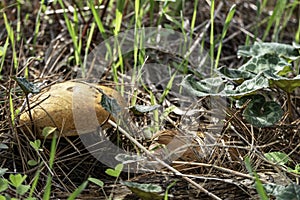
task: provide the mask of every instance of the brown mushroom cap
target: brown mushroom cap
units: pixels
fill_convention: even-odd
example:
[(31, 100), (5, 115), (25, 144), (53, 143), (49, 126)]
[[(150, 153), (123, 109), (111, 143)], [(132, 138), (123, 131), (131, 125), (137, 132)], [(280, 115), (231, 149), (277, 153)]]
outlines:
[(193, 137), (186, 135), (176, 130), (164, 130), (156, 132), (152, 138), (152, 142), (149, 147), (149, 150), (153, 152), (156, 156), (163, 158), (161, 159), (166, 159), (171, 161), (175, 160), (192, 161), (198, 161), (203, 158), (203, 153), (199, 145), (193, 138)]
[[(102, 92), (109, 97), (115, 99), (121, 108), (124, 108), (125, 103), (123, 97), (115, 90), (108, 87), (92, 83), (87, 84), (79, 82), (67, 81), (67, 82), (56, 84), (44, 90), (30, 99), (31, 116), (32, 116), (35, 133), (38, 137), (42, 137), (42, 130), (46, 127), (57, 127), (58, 131), (62, 133), (63, 136), (74, 136), (80, 134), (94, 132), (100, 124), (101, 125), (106, 121), (110, 114), (101, 105)], [(19, 122), (25, 132), (31, 131), (32, 126), (28, 111), (21, 114)], [(108, 127), (109, 125), (105, 123), (104, 127)], [(113, 120), (112, 116), (109, 117)]]

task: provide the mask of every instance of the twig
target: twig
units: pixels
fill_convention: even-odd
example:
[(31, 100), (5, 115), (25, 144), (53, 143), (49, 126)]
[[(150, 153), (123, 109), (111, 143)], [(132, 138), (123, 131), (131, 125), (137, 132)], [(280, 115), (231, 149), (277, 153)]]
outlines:
[(28, 107), (29, 119), (30, 117), (32, 131), (35, 133), (35, 128), (34, 130), (35, 126), (34, 128), (34, 122), (32, 117), (30, 104), (28, 95), (30, 94), (27, 93), (25, 94), (27, 106)]
[[(246, 174), (236, 171), (226, 168), (210, 164), (202, 163), (191, 162), (177, 161), (173, 161), (174, 164), (180, 164), (191, 165), (207, 167), (214, 168), (221, 171), (233, 174), (237, 176), (243, 177), (246, 178), (253, 180), (255, 180), (255, 177), (254, 177), (250, 175)], [(268, 183), (268, 181), (263, 179), (260, 180), (264, 183)]]

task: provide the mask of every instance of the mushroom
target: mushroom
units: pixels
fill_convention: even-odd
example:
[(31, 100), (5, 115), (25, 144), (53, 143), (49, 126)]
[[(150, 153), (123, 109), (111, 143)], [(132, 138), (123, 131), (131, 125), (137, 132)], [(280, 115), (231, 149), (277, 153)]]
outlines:
[[(102, 93), (116, 101), (118, 106), (122, 109), (125, 105), (123, 97), (114, 89), (94, 83), (88, 83), (68, 81), (66, 82), (56, 84), (44, 90), (40, 93), (30, 98), (30, 114), (28, 109), (20, 115), (19, 124), (26, 133), (33, 132), (39, 137), (43, 137), (42, 130), (46, 127), (56, 127), (59, 132), (64, 136), (75, 136), (79, 134), (89, 133), (96, 131), (100, 124), (104, 128), (111, 126), (105, 122), (109, 119), (114, 120), (113, 116), (101, 106)], [(31, 122), (30, 115), (33, 117)], [(47, 138), (51, 138), (50, 134)]]
[[(149, 149), (152, 152), (157, 156), (164, 160), (172, 161), (176, 160), (191, 161), (198, 161), (204, 158), (204, 153), (199, 144), (199, 141), (196, 141), (196, 139), (190, 135), (186, 133), (185, 134), (177, 130), (172, 129), (170, 130), (163, 130), (159, 131), (153, 135), (152, 139), (152, 143), (150, 144)], [(197, 140), (201, 140), (201, 144), (203, 141), (199, 136)]]

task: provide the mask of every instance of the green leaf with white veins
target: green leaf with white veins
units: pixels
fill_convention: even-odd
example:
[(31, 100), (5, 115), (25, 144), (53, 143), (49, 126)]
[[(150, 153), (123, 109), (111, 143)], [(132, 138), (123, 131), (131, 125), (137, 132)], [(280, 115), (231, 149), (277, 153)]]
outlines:
[(163, 192), (162, 187), (156, 184), (143, 184), (135, 182), (121, 181), (121, 185), (122, 184), (126, 186), (134, 193), (144, 200), (159, 200), (163, 199), (164, 195), (162, 194)]
[(279, 185), (272, 183), (267, 183), (269, 184), (264, 184), (264, 187), (266, 191), (268, 194), (273, 196), (276, 197), (276, 200), (284, 200), (288, 199), (293, 200), (300, 200), (300, 186), (295, 183), (291, 183), (287, 186), (283, 185)]
[(265, 98), (263, 95), (257, 94), (253, 94), (255, 95), (250, 95), (244, 96), (237, 100), (236, 103), (236, 107), (238, 108), (242, 108), (245, 104), (246, 103), (249, 101), (257, 99), (261, 99), (263, 102)]
[(280, 57), (287, 58), (285, 59), (291, 60), (295, 60), (299, 58), (300, 56), (299, 52), (299, 48), (297, 48), (291, 45), (278, 43), (270, 42), (260, 43), (262, 42), (256, 42), (252, 45), (246, 46), (239, 46), (238, 52), (237, 53), (238, 57), (257, 57), (262, 56), (266, 54), (274, 54)]
[(259, 90), (264, 89), (269, 87), (269, 83), (268, 81), (263, 74), (258, 74), (258, 75), (251, 79), (245, 81), (241, 84), (235, 88), (230, 90), (231, 89), (226, 90), (227, 97), (228, 96), (230, 96), (238, 98), (243, 97), (241, 96), (252, 94)]
[(280, 105), (273, 101), (266, 101), (264, 97), (262, 96), (263, 98), (252, 99), (249, 103), (245, 109), (243, 113), (244, 118), (251, 124), (258, 127), (265, 127), (274, 125), (274, 124), (280, 120), (283, 114), (283, 110), (282, 110)]
[(143, 105), (135, 105), (128, 108), (136, 115), (144, 115), (142, 114), (150, 112), (154, 110), (155, 110), (161, 106), (159, 105), (153, 105), (149, 106)]
[(276, 195), (276, 200), (288, 200), (286, 199), (295, 200), (300, 200), (300, 186), (296, 183), (292, 183), (290, 184), (282, 191), (281, 192), (277, 197)]
[(251, 79), (244, 81), (241, 85), (237, 86), (231, 82), (222, 79), (222, 78), (218, 77), (210, 78), (199, 81), (197, 81), (190, 76), (188, 76), (182, 81), (181, 85), (194, 95), (199, 97), (206, 96), (228, 96), (238, 98), (242, 97), (242, 96), (251, 94), (261, 89), (267, 88), (269, 87), (269, 83), (267, 79), (265, 78), (263, 74), (258, 74), (258, 75)]
[(264, 72), (265, 76), (269, 79), (271, 87), (272, 86), (276, 86), (289, 93), (293, 92), (297, 87), (300, 87), (300, 75), (297, 76), (293, 78), (288, 78), (280, 76), (274, 74), (269, 71), (265, 71), (267, 72)]
[(195, 80), (191, 75), (184, 78), (181, 84), (188, 91), (194, 95), (199, 97), (208, 96), (226, 96), (226, 94), (225, 90), (232, 90), (235, 86), (219, 77), (210, 78), (199, 81)]
[(284, 75), (291, 71), (291, 63), (287, 62), (284, 58), (278, 57), (278, 55), (270, 54), (266, 54), (258, 57), (253, 57), (246, 63), (240, 67), (238, 69), (242, 71), (246, 71), (257, 74), (264, 71), (268, 70), (271, 71), (276, 74), (280, 75)]
[(22, 77), (12, 77), (18, 84), (21, 88), (25, 94), (27, 94), (31, 93), (36, 94), (40, 92), (40, 89), (34, 84), (28, 81), (26, 78)]
[(228, 80), (234, 81), (239, 84), (243, 82), (245, 80), (249, 79), (254, 78), (255, 74), (251, 73), (250, 72), (237, 69), (229, 68), (224, 66), (219, 68), (218, 67), (217, 72), (218, 74)]
[(108, 112), (114, 117), (117, 117), (121, 111), (121, 108), (116, 99), (112, 98), (108, 96), (102, 92), (102, 95), (100, 105)]

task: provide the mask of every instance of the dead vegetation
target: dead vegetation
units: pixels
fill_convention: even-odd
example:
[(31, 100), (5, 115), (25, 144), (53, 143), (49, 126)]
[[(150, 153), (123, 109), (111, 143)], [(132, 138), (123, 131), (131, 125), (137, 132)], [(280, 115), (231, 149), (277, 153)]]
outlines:
[[(165, 189), (176, 180), (176, 184), (170, 189), (171, 199), (209, 199), (218, 197), (222, 199), (255, 199), (259, 198), (253, 184), (255, 179), (247, 171), (244, 161), (244, 157), (249, 157), (253, 168), (259, 175), (263, 183), (274, 183), (286, 185), (291, 182), (299, 183), (299, 174), (288, 172), (287, 167), (293, 167), (300, 162), (299, 146), (300, 142), (300, 105), (299, 88), (291, 95), (294, 116), (291, 120), (287, 114), (275, 125), (267, 128), (256, 128), (245, 122), (241, 113), (243, 108), (237, 109), (228, 98), (224, 104), (213, 107), (210, 98), (197, 98), (189, 101), (195, 101), (200, 111), (188, 118), (180, 109), (184, 99), (171, 92), (159, 103), (160, 98), (168, 82), (162, 80), (167, 77), (158, 77), (162, 82), (148, 84), (146, 88), (142, 86), (130, 90), (130, 77), (128, 77), (124, 93), (128, 106), (132, 104), (131, 99), (133, 94), (137, 94), (136, 105), (151, 105), (159, 101), (158, 115), (163, 115), (172, 104), (180, 110), (169, 112), (165, 119), (158, 124), (152, 120), (157, 116), (152, 112), (138, 114), (128, 111), (125, 130), (135, 130), (135, 140), (147, 148), (154, 143), (150, 138), (158, 129), (165, 134), (165, 130), (176, 130), (184, 135), (187, 131), (192, 131), (197, 137), (190, 145), (187, 157), (167, 158), (160, 151), (155, 154), (181, 173), (177, 174), (164, 167), (146, 171), (138, 166), (134, 167), (135, 171), (124, 172), (121, 176), (122, 180), (159, 184)], [(41, 173), (34, 195), (41, 199), (49, 172), (53, 175), (51, 197), (65, 199), (84, 181), (91, 176), (104, 181), (106, 194), (113, 193), (115, 198), (122, 195), (127, 199), (139, 199), (120, 183), (114, 183), (115, 179), (104, 172), (108, 167), (98, 160), (107, 160), (107, 165), (115, 166), (119, 161), (110, 158), (115, 156), (105, 144), (108, 140), (126, 152), (145, 155), (144, 151), (137, 146), (120, 131), (113, 127), (106, 131), (106, 140), (95, 134), (96, 145), (87, 147), (84, 138), (75, 136), (58, 138), (54, 164), (51, 171), (48, 166), (50, 152), (51, 140), (42, 140), (42, 151), (37, 154), (30, 144), (35, 138), (30, 137), (19, 129), (20, 114), (14, 112), (25, 102), (25, 95), (11, 76), (26, 77), (31, 82), (47, 85), (75, 79), (80, 71), (80, 66), (76, 63), (74, 46), (60, 4), (50, 3), (45, 11), (40, 11), (40, 2), (35, 0), (22, 2), (19, 13), (17, 3), (2, 1), (0, 7), (6, 14), (15, 36), (15, 44), (18, 66), (14, 66), (14, 53), (10, 44), (5, 57), (1, 57), (4, 63), (1, 71), (0, 116), (0, 144), (5, 144), (9, 148), (0, 150), (0, 167), (9, 169), (9, 173), (27, 174), (26, 184), (31, 184), (37, 171)], [(240, 66), (245, 61), (237, 58), (236, 53), (239, 45), (244, 45), (246, 41), (261, 41), (267, 26), (267, 19), (274, 8), (269, 2), (258, 17), (255, 1), (217, 1), (215, 7), (214, 30), (215, 40), (219, 41), (228, 11), (232, 4), (236, 2), (236, 12), (224, 40), (219, 64), (234, 68)], [(140, 19), (143, 27), (170, 27), (174, 30), (191, 33), (190, 26), (193, 14), (194, 1), (182, 1), (182, 5), (170, 3), (165, 11), (167, 15), (162, 15), (163, 2), (151, 1), (154, 7)], [(64, 6), (69, 8), (65, 15), (74, 22), (74, 8), (78, 17), (76, 24), (79, 31), (78, 36), (82, 42), (80, 56), (84, 57), (90, 29), (94, 18), (90, 10), (82, 1), (64, 1)], [(209, 34), (210, 7), (207, 2), (200, 0), (197, 9), (193, 38), (199, 39), (204, 48), (208, 51), (210, 47)], [(288, 19), (285, 26), (276, 34), (271, 30), (265, 40), (291, 44), (295, 39), (299, 21), (299, 4)], [(108, 36), (113, 36), (117, 3), (107, 0), (102, 2), (98, 12)], [(147, 62), (152, 63), (158, 60), (160, 64), (179, 63), (183, 60), (170, 53), (149, 49), (144, 52)], [(124, 1), (123, 16), (120, 32), (134, 28), (134, 1)], [(276, 151), (283, 152), (289, 155), (292, 161), (288, 166), (276, 165), (265, 158), (264, 153)], [(81, 193), (80, 199), (106, 198), (99, 187), (91, 184)], [(110, 70), (113, 64), (104, 67), (108, 71), (100, 78), (99, 83), (119, 89)], [(103, 36), (97, 28), (92, 36), (89, 52), (104, 40)], [(134, 69), (134, 54), (128, 53), (123, 58), (125, 72)], [(4, 46), (8, 34), (2, 17), (0, 23), (0, 46)], [(274, 89), (283, 108), (286, 112), (287, 100), (282, 90)], [(174, 139), (174, 134), (161, 136), (162, 144)], [(44, 165), (28, 166), (28, 160), (38, 160)], [(38, 33), (35, 33), (38, 15), (40, 15), (40, 27)], [(116, 75), (120, 80), (124, 72), (119, 70)], [(216, 53), (219, 44), (217, 41), (214, 48)], [(183, 23), (181, 28), (174, 21)], [(197, 184), (193, 184), (185, 179), (188, 178)], [(178, 139), (180, 146), (185, 143)], [(19, 25), (21, 32), (16, 32)], [(143, 131), (151, 134), (145, 136)], [(190, 105), (194, 102), (186, 102)]]

